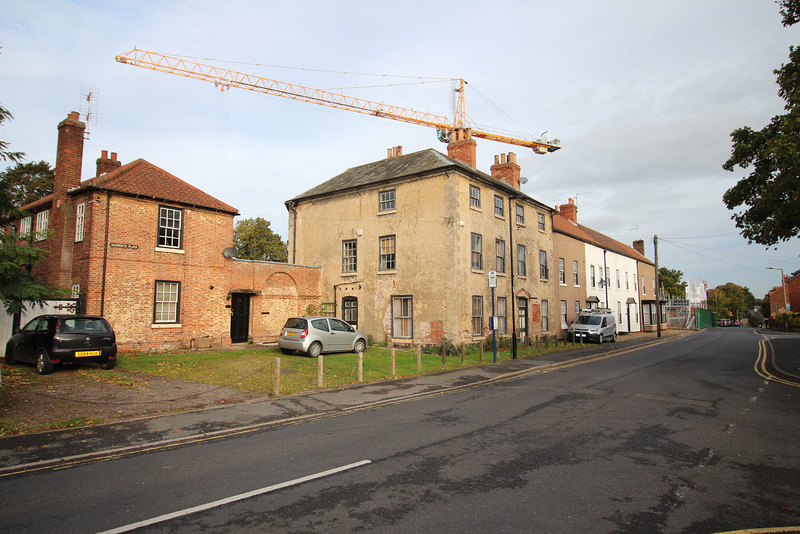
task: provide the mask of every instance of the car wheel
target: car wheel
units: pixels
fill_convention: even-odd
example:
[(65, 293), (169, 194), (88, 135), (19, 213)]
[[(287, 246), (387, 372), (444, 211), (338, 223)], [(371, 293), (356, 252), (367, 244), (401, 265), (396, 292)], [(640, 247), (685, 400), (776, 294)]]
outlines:
[(53, 365), (45, 349), (40, 349), (37, 353), (36, 366), (37, 372), (41, 375), (43, 375), (51, 373), (53, 369)]
[(7, 346), (5, 353), (4, 359), (6, 364), (10, 365), (14, 363), (15, 363), (15, 359), (13, 355), (13, 351), (10, 346)]
[(309, 357), (316, 358), (322, 353), (322, 344), (318, 342), (314, 342), (308, 349), (307, 354)]
[(293, 349), (283, 348), (281, 348), (281, 352), (285, 355), (291, 355), (294, 351)]
[(602, 333), (600, 333), (598, 339), (598, 343), (601, 344), (603, 343), (604, 339), (604, 337)]
[(116, 358), (112, 358), (108, 360), (105, 360), (107, 361), (101, 363), (101, 368), (105, 370), (109, 370), (114, 368), (116, 365)]
[(354, 352), (358, 353), (360, 352), (364, 352), (366, 348), (366, 342), (362, 339), (360, 339), (355, 342), (354, 348)]

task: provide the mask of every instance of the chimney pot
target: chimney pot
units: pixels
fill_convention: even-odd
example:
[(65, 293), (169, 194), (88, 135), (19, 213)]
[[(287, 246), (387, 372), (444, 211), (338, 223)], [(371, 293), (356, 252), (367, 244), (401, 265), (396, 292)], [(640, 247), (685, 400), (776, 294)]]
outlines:
[(117, 153), (115, 152), (111, 152), (111, 160), (113, 161), (117, 161)]
[(101, 153), (101, 158), (103, 159), (107, 159), (108, 155), (108, 151), (106, 150), (102, 150)]

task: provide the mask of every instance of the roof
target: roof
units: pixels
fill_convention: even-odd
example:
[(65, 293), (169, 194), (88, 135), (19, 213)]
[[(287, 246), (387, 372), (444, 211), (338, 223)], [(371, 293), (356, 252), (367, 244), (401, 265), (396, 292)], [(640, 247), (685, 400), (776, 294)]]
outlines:
[(101, 176), (81, 182), (79, 186), (69, 191), (70, 195), (80, 194), (90, 190), (110, 191), (126, 195), (147, 198), (187, 206), (201, 208), (238, 215), (238, 211), (234, 208), (158, 167), (142, 159), (138, 159)]
[(514, 195), (528, 200), (549, 211), (554, 210), (543, 204), (503, 181), (477, 170), (466, 164), (443, 154), (433, 149), (427, 149), (406, 155), (385, 159), (351, 168), (319, 185), (289, 200), (288, 204), (383, 184), (397, 180), (424, 176), (436, 172), (443, 172), (447, 170), (458, 170), (467, 175), (491, 184), (498, 189), (506, 191), (510, 195)]
[(563, 234), (587, 243), (631, 258), (654, 266), (653, 262), (630, 246), (626, 245), (592, 229), (572, 221), (561, 215), (555, 215), (553, 218), (553, 226), (554, 232)]

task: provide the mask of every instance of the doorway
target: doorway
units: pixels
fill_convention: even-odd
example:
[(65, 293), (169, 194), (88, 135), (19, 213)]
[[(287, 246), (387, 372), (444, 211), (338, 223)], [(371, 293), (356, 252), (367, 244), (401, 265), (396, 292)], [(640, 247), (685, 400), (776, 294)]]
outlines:
[(231, 296), (231, 323), (230, 334), (232, 343), (244, 343), (249, 341), (250, 300), (251, 295), (243, 293), (233, 293)]

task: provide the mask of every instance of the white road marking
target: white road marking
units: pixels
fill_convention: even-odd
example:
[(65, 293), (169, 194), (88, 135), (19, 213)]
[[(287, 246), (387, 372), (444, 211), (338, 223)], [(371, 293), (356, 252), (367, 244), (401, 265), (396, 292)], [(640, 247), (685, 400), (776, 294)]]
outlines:
[(165, 514), (149, 519), (104, 531), (97, 534), (113, 534), (127, 532), (143, 527), (210, 509), (271, 492), (288, 487), (324, 477), (369, 464), (371, 460), (362, 460), (362, 461), (335, 468), (325, 471), (255, 490), (208, 503)]

